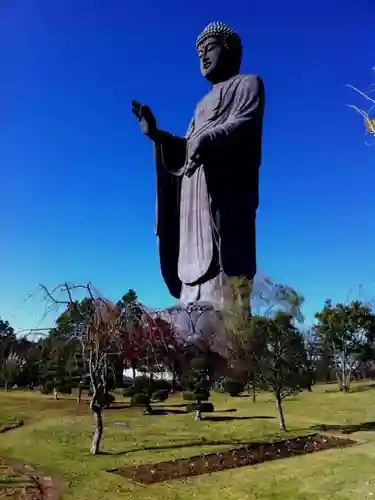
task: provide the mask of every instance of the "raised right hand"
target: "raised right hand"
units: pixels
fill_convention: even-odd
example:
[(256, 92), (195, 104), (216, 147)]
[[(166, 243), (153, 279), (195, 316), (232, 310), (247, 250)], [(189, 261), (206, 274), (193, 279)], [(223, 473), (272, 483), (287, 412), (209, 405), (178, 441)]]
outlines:
[(148, 137), (153, 140), (156, 135), (157, 131), (157, 124), (156, 119), (150, 108), (146, 105), (141, 104), (134, 100), (132, 102), (132, 111), (135, 116), (140, 123), (140, 127), (142, 132)]

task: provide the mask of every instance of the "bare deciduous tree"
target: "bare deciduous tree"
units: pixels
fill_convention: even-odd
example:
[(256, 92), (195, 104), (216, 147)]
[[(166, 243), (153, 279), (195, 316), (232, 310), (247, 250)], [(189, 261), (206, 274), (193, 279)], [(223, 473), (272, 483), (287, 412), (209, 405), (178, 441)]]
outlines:
[[(56, 287), (51, 291), (41, 284), (47, 303), (47, 312), (61, 305), (66, 308), (63, 314), (64, 330), (67, 336), (66, 341), (76, 343), (90, 379), (93, 394), (90, 403), (90, 407), (95, 417), (96, 423), (96, 429), (92, 440), (91, 455), (98, 454), (103, 431), (103, 420), (102, 413), (107, 403), (108, 388), (107, 383), (115, 362), (120, 356), (125, 360), (130, 352), (133, 357), (135, 351), (139, 357), (139, 361), (144, 361), (149, 366), (151, 371), (169, 352), (166, 346), (171, 347), (173, 333), (171, 329), (166, 329), (155, 312), (144, 307), (137, 301), (129, 301), (125, 303), (115, 303), (96, 294), (91, 284), (83, 285), (74, 285), (65, 283)], [(76, 300), (76, 294), (84, 297), (83, 300)]]
[[(126, 314), (114, 303), (101, 297), (95, 296), (91, 285), (72, 285), (65, 283), (49, 291), (43, 284), (42, 287), (50, 306), (66, 306), (67, 320), (70, 324), (69, 335), (67, 341), (76, 342), (80, 349), (83, 361), (87, 369), (93, 393), (90, 403), (90, 407), (96, 419), (96, 429), (92, 441), (91, 454), (95, 455), (98, 453), (103, 432), (103, 422), (102, 411), (106, 405), (107, 383), (113, 358), (122, 354), (124, 345), (127, 341), (131, 333), (125, 328), (128, 323), (124, 321)], [(85, 300), (81, 301), (73, 300), (76, 292), (84, 292)], [(66, 297), (58, 298), (62, 294)]]

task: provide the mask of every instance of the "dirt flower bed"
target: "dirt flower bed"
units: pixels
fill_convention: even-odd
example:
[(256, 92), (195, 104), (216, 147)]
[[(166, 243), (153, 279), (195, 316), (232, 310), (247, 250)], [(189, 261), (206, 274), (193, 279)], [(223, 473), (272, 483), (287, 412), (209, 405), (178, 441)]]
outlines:
[(39, 486), (34, 479), (23, 473), (15, 471), (10, 467), (4, 463), (0, 463), (0, 499), (31, 500), (42, 500), (42, 495)]
[(16, 429), (24, 425), (24, 422), (21, 420), (9, 419), (8, 421), (4, 422), (0, 422), (0, 434), (4, 433), (13, 429)]
[(130, 479), (136, 483), (147, 485), (174, 479), (180, 479), (223, 470), (253, 465), (269, 461), (336, 448), (342, 448), (354, 445), (356, 442), (352, 440), (314, 434), (307, 436), (293, 438), (286, 440), (251, 444), (245, 447), (237, 448), (220, 452), (152, 464), (143, 464), (136, 466), (117, 469), (109, 471)]
[(64, 488), (62, 482), (54, 480), (49, 476), (44, 474), (28, 465), (12, 461), (11, 463), (0, 458), (0, 500), (10, 499), (15, 500), (58, 500)]

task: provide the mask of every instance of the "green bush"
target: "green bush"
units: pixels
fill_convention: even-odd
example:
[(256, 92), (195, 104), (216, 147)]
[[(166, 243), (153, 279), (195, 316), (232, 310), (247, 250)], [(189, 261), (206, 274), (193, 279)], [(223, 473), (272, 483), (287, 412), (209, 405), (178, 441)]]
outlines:
[(146, 375), (140, 376), (134, 379), (133, 385), (126, 387), (123, 391), (123, 397), (131, 397), (137, 394), (141, 393), (150, 395), (160, 390), (166, 390), (169, 392), (170, 387), (167, 381), (167, 386), (165, 381), (161, 381), (152, 379)]
[(132, 406), (148, 406), (150, 403), (150, 398), (147, 394), (143, 393), (136, 393), (138, 394), (134, 394), (131, 398), (131, 402), (130, 402)]
[(72, 393), (72, 388), (69, 386), (60, 386), (56, 387), (57, 392), (63, 394), (71, 395)]
[(136, 391), (134, 387), (134, 386), (130, 386), (125, 388), (124, 389), (122, 393), (123, 397), (132, 397), (135, 393), (136, 395)]
[(206, 359), (201, 357), (196, 357), (198, 358), (193, 358), (190, 363), (190, 369), (195, 372), (204, 372), (207, 368), (207, 361)]
[(201, 411), (204, 413), (210, 413), (214, 412), (214, 407), (213, 403), (209, 402), (202, 402), (201, 405)]
[(141, 377), (136, 377), (134, 380), (133, 386), (135, 390), (136, 393), (146, 393), (153, 392), (152, 390), (155, 386), (155, 381), (147, 376), (139, 376)]
[(244, 386), (246, 385), (242, 382), (236, 380), (230, 379), (226, 379), (224, 382), (224, 391), (233, 397), (237, 396), (244, 391)]
[(155, 391), (164, 390), (169, 392), (172, 390), (172, 386), (170, 382), (164, 379), (157, 379), (153, 381), (154, 389)]
[(41, 394), (45, 394), (46, 395), (51, 394), (53, 393), (54, 385), (52, 382), (48, 381), (46, 381), (42, 387), (40, 389)]
[(135, 378), (133, 385), (126, 389), (128, 395), (132, 395), (138, 393), (143, 393), (152, 394), (158, 391), (164, 390), (170, 392), (171, 390), (171, 384), (167, 380), (161, 379), (162, 380), (150, 378), (149, 376), (144, 375)]
[(204, 401), (208, 400), (210, 397), (210, 391), (207, 389), (203, 389), (201, 390), (189, 391), (185, 391), (183, 394), (183, 400), (188, 401), (193, 401), (197, 402)]
[[(104, 403), (107, 407), (111, 405), (111, 404), (115, 402), (115, 396), (112, 394), (108, 392), (105, 395), (105, 403)], [(90, 397), (90, 399), (93, 395), (93, 391), (91, 388), (88, 392), (88, 397)]]
[(152, 398), (153, 400), (162, 402), (167, 400), (168, 398), (169, 393), (168, 389), (161, 389), (156, 391), (152, 394)]
[(105, 405), (108, 407), (115, 402), (115, 397), (114, 395), (110, 393), (106, 393), (105, 396)]
[(195, 393), (191, 391), (184, 391), (182, 395), (184, 401), (196, 401)]

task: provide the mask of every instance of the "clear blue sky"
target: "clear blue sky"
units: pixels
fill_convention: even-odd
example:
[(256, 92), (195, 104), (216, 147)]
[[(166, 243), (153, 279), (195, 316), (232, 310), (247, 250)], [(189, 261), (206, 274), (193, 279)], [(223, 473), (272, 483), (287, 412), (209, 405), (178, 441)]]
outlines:
[(0, 262), (0, 313), (18, 328), (35, 327), (44, 312), (40, 294), (24, 304), (26, 294), (35, 292), (39, 282), (51, 286), (66, 280), (78, 283), (91, 281), (104, 294), (116, 300), (131, 286), (143, 302), (157, 308), (173, 303), (160, 276), (154, 229), (155, 183), (151, 146), (139, 131), (129, 108), (132, 98), (150, 104), (163, 128), (183, 135), (198, 100), (207, 92), (207, 84), (200, 75), (195, 49), (195, 37), (210, 20), (224, 20), (240, 33), (245, 49), (242, 72), (262, 75), (267, 91), (260, 206), (258, 220), (258, 266), (275, 281), (291, 284), (306, 297), (308, 319), (329, 295), (335, 300), (344, 300), (350, 289), (357, 290), (360, 283), (369, 296), (374, 288), (375, 224), (375, 148), (365, 147), (361, 119), (344, 105), (360, 101), (344, 84), (351, 83), (363, 89), (373, 81), (375, 0), (265, 0), (258, 2), (213, 0), (182, 2), (167, 0), (4, 0), (0, 8), (0, 159), (2, 196)]

